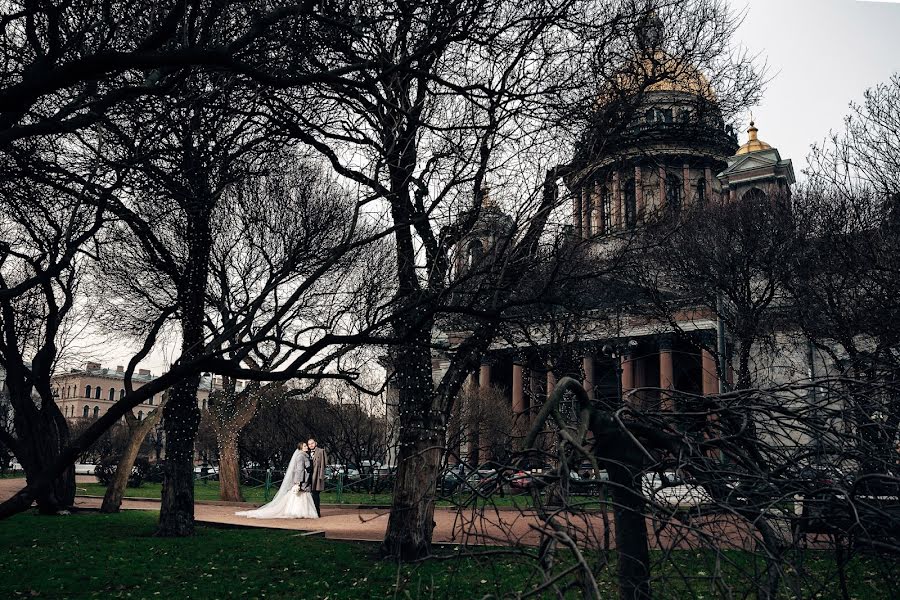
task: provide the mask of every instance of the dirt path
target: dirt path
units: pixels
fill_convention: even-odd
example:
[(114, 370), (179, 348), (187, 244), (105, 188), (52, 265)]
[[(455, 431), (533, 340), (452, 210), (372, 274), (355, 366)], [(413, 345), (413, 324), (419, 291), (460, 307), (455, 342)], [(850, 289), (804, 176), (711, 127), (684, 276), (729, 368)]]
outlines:
[[(379, 542), (383, 539), (388, 520), (388, 511), (384, 509), (323, 505), (321, 519), (280, 519), (258, 520), (235, 516), (235, 512), (256, 506), (251, 504), (229, 504), (198, 502), (195, 509), (197, 522), (221, 526), (253, 527), (296, 530), (335, 539)], [(485, 509), (480, 511), (439, 508), (435, 512), (434, 542), (447, 544), (536, 545), (539, 541), (542, 524), (532, 511), (522, 511)], [(728, 547), (746, 547), (753, 542), (747, 530), (728, 517), (709, 517), (700, 522), (675, 524), (670, 520), (664, 526), (658, 521), (648, 520), (648, 529), (651, 533), (651, 546), (658, 548), (682, 548), (717, 545)], [(596, 512), (588, 515), (560, 515), (577, 534), (577, 539), (598, 546), (604, 542), (604, 526), (602, 515)], [(0, 479), (0, 500), (8, 498), (24, 485), (24, 479)], [(159, 501), (125, 499), (123, 510), (159, 510)], [(77, 496), (76, 507), (87, 509), (99, 509), (101, 498)], [(94, 482), (93, 476), (78, 476), (77, 482)], [(610, 526), (609, 537), (611, 544), (615, 534)]]

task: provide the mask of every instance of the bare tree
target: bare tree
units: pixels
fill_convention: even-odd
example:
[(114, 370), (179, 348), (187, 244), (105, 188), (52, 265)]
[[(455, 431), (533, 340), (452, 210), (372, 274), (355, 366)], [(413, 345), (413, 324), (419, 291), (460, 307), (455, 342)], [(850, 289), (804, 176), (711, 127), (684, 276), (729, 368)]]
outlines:
[[(302, 126), (290, 131), (330, 159), (336, 171), (384, 202), (394, 234), (396, 263), (392, 360), (399, 401), (399, 462), (391, 516), (383, 550), (394, 557), (417, 558), (429, 553), (435, 483), (447, 421), (460, 388), (498, 332), (505, 308), (529, 303), (516, 291), (541, 243), (546, 224), (561, 201), (555, 189), (566, 141), (583, 133), (587, 123), (596, 124), (598, 96), (614, 91), (604, 114), (628, 121), (638, 103), (633, 97), (671, 69), (695, 62), (700, 69), (722, 58), (732, 22), (718, 4), (708, 2), (660, 3), (537, 2), (393, 4), (380, 20), (363, 24), (360, 35), (336, 46), (336, 55), (347, 64), (368, 64), (373, 67), (314, 89), (317, 96), (334, 105), (344, 118), (301, 116)], [(457, 267), (468, 262), (469, 245), (488, 213), (484, 194), (488, 177), (494, 202), (514, 212), (513, 226), (500, 234), (488, 260), (457, 282)], [(635, 26), (656, 8), (665, 8), (672, 39), (673, 57), (648, 73), (636, 57)], [(431, 337), (443, 315), (468, 315), (465, 341), (450, 348), (451, 364), (436, 386), (432, 384)], [(451, 293), (464, 279), (472, 282), (468, 295)], [(278, 107), (280, 113), (290, 112), (290, 104)]]

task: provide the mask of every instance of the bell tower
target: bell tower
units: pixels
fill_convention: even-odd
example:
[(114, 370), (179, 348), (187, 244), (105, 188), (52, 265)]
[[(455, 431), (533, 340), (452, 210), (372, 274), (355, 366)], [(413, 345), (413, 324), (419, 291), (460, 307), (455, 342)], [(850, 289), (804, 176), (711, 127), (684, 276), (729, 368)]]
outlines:
[(738, 200), (748, 194), (755, 196), (774, 196), (790, 194), (790, 186), (796, 181), (790, 159), (782, 159), (777, 149), (758, 138), (758, 129), (751, 119), (748, 135), (748, 141), (739, 148), (734, 156), (727, 158), (727, 167), (717, 175), (727, 200)]

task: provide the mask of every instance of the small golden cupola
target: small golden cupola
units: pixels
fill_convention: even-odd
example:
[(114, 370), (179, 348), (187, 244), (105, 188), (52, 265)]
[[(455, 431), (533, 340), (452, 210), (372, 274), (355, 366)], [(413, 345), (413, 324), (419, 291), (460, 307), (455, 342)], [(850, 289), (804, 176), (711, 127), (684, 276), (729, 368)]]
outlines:
[(748, 141), (737, 150), (736, 155), (741, 155), (759, 151), (771, 149), (771, 145), (763, 141), (758, 139), (758, 130), (755, 126), (754, 121), (751, 120), (749, 129), (747, 131), (749, 137)]

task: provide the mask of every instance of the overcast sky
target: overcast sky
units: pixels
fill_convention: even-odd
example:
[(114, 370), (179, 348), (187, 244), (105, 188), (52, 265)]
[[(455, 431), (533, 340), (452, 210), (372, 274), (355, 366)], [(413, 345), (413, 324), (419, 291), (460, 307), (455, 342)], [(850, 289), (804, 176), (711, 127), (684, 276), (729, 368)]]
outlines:
[[(760, 138), (778, 148), (783, 158), (792, 158), (797, 177), (802, 178), (801, 171), (806, 165), (805, 158), (811, 144), (821, 142), (830, 130), (840, 130), (850, 101), (860, 101), (865, 89), (888, 80), (892, 73), (900, 71), (900, 1), (818, 0), (735, 0), (733, 6), (736, 11), (746, 6), (747, 13), (736, 40), (761, 56), (768, 63), (770, 79), (760, 106), (752, 108)], [(738, 136), (742, 144), (747, 138), (743, 131)]]

